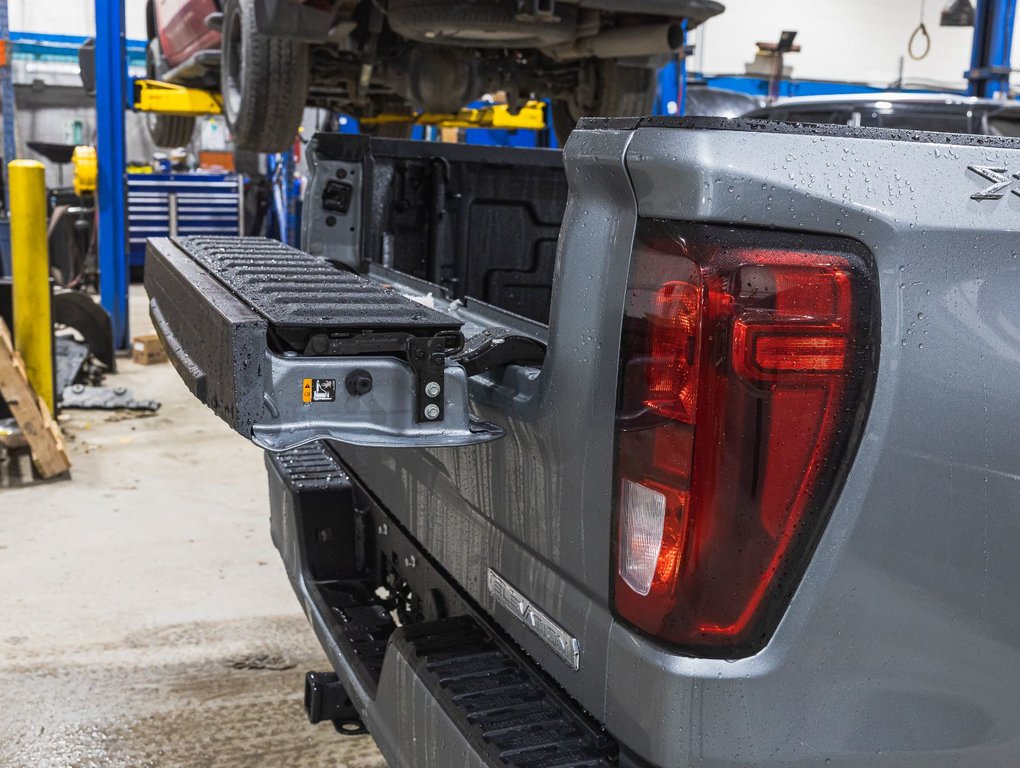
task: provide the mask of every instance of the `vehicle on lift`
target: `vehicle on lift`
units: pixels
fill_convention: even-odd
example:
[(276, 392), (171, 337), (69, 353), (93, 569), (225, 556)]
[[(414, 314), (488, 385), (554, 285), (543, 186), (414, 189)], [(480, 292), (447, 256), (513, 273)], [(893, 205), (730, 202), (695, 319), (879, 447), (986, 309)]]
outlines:
[(306, 679), (306, 711), (348, 733), (372, 732), (390, 766), (799, 766), (1014, 766), (1020, 763), (1020, 572), (1017, 568), (1020, 434), (1002, 416), (1020, 411), (1020, 268), (1015, 258), (1020, 141), (1011, 138), (743, 120), (663, 118), (582, 120), (561, 154), (326, 135), (313, 138), (301, 252), (270, 241), (201, 238), (150, 241), (146, 275), (152, 317), (180, 374), (199, 398), (267, 454), (272, 534), (300, 602), (334, 668)]
[(762, 107), (765, 102), (765, 98), (735, 91), (709, 86), (706, 82), (688, 81), (684, 98), (684, 116), (720, 117), (733, 118), (741, 116), (750, 110)]
[[(713, 0), (472, 0), (148, 0), (148, 78), (221, 91), (224, 113), (238, 148), (278, 152), (291, 146), (306, 105), (365, 118), (382, 114), (451, 113), (487, 92), (505, 90), (512, 105), (523, 104), (531, 94), (552, 99), (552, 118), (556, 132), (563, 140), (579, 117), (647, 114), (651, 109), (656, 87), (655, 71), (682, 45), (684, 31), (723, 11), (723, 6)], [(149, 128), (158, 146), (186, 144), (193, 132), (194, 118), (152, 114)], [(411, 129), (408, 123), (388, 123), (369, 128), (379, 135), (406, 137)]]
[(771, 105), (746, 112), (745, 117), (755, 119), (857, 126), (1015, 137), (1020, 136), (1020, 104), (1011, 101), (965, 97), (958, 94), (911, 94), (891, 92), (847, 95), (795, 97), (780, 100)]

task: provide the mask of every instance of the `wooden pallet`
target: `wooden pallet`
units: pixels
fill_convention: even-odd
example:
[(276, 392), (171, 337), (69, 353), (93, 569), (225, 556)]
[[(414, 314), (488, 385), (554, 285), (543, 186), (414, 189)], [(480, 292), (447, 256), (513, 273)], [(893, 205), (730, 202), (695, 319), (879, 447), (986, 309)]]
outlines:
[(61, 432), (52, 418), (48, 407), (35, 393), (29, 384), (23, 360), (14, 348), (9, 329), (0, 317), (0, 395), (6, 402), (28, 443), (36, 470), (42, 478), (49, 478), (62, 474), (70, 468), (70, 462)]

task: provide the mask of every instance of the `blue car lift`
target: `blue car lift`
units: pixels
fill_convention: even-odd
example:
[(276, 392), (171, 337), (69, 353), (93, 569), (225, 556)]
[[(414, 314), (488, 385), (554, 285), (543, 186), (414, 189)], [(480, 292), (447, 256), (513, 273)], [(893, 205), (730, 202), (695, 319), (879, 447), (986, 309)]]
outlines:
[(95, 0), (96, 38), (95, 54), (96, 68), (97, 145), (99, 172), (97, 195), (99, 208), (98, 241), (101, 303), (111, 317), (115, 348), (127, 349), (129, 337), (128, 312), (128, 284), (129, 274), (127, 250), (125, 112), (129, 105), (124, 5), (123, 0)]
[[(3, 47), (3, 55), (0, 64), (0, 109), (2, 111), (3, 147), (2, 169), (0, 173), (0, 181), (3, 185), (5, 206), (9, 208), (9, 186), (7, 182), (6, 165), (17, 158), (15, 135), (15, 112), (16, 108), (11, 63), (11, 53), (8, 5), (7, 0), (0, 0), (0, 43)], [(8, 217), (6, 209), (0, 211), (0, 277), (6, 277), (12, 274)]]
[(1011, 50), (1017, 0), (977, 0), (971, 63), (970, 69), (965, 73), (969, 82), (968, 95), (993, 99), (999, 94), (1008, 94), (1011, 59)]

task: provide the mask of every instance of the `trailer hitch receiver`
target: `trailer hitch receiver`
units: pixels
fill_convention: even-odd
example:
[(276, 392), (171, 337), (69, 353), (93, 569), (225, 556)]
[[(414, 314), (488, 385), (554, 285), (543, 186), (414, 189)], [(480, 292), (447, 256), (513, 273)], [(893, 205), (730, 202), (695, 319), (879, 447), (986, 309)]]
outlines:
[(331, 672), (308, 672), (305, 677), (304, 700), (304, 708), (310, 723), (315, 724), (325, 721), (332, 722), (337, 732), (343, 735), (360, 735), (368, 732), (355, 707), (335, 673)]

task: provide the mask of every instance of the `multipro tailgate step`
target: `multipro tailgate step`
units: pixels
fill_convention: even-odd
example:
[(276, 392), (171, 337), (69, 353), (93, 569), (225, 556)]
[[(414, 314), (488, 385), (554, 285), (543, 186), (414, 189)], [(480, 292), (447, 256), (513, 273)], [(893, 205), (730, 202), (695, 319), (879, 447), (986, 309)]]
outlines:
[(449, 358), (464, 348), (458, 320), (321, 259), (271, 240), (259, 238), (199, 237), (149, 240), (145, 276), (152, 319), (173, 364), (193, 393), (243, 436), (270, 450), (283, 450), (317, 439), (390, 447), (465, 445), (502, 437), (502, 429), (474, 419), (469, 415), (466, 372)]

